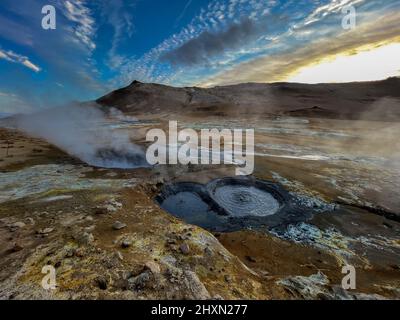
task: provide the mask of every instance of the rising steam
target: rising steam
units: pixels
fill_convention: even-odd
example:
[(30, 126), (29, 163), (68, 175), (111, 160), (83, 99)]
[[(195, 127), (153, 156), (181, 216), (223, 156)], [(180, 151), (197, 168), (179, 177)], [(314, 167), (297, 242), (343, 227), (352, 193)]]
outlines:
[[(144, 152), (140, 147), (132, 143), (127, 132), (123, 132), (120, 130), (113, 130), (110, 126), (109, 119), (105, 113), (95, 106), (70, 105), (69, 106), (51, 109), (33, 114), (21, 116), (16, 119), (16, 127), (30, 135), (44, 139), (70, 154), (93, 166), (109, 168), (132, 168), (146, 166), (147, 164)], [(117, 110), (111, 110), (110, 116), (119, 120), (124, 116)], [(132, 121), (131, 118), (123, 120)]]

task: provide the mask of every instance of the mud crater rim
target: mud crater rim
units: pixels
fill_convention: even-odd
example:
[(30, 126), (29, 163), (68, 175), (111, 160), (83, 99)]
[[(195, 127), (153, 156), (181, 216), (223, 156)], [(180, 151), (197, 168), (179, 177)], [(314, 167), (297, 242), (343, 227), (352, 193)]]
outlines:
[(155, 198), (156, 203), (163, 209), (178, 218), (190, 224), (196, 225), (212, 231), (235, 231), (249, 228), (254, 229), (274, 227), (299, 219), (302, 221), (306, 220), (307, 213), (293, 207), (294, 203), (289, 193), (278, 184), (271, 182), (250, 177), (227, 177), (213, 180), (204, 185), (199, 183), (189, 182), (178, 182), (165, 185), (161, 188), (160, 192)]

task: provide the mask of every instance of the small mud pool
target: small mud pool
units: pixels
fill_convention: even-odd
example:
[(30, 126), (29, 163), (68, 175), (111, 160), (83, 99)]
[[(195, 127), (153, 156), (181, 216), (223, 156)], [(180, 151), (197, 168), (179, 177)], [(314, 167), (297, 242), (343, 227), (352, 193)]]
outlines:
[(209, 230), (222, 232), (235, 231), (248, 228), (262, 230), (283, 227), (289, 224), (308, 220), (312, 215), (311, 209), (301, 208), (289, 193), (277, 184), (246, 177), (234, 177), (214, 180), (205, 185), (187, 182), (165, 185), (155, 200), (163, 209), (175, 216), (191, 224), (197, 225)]
[(93, 158), (86, 162), (93, 166), (105, 168), (112, 168), (129, 169), (143, 167), (150, 167), (146, 160), (145, 155), (143, 151), (139, 149), (129, 150), (119, 150), (112, 148), (103, 148), (97, 150)]
[(227, 178), (219, 180), (214, 180), (206, 186), (208, 192), (214, 201), (225, 210), (229, 216), (243, 217), (248, 216), (259, 216), (257, 217), (270, 216), (276, 214), (284, 204), (284, 199), (273, 185), (265, 182), (257, 181), (238, 180), (237, 178)]

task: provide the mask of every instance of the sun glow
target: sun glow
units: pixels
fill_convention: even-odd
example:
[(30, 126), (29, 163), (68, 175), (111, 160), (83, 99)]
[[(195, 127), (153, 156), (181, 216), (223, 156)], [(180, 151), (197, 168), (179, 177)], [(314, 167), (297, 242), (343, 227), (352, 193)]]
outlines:
[(383, 46), (371, 48), (362, 48), (356, 51), (356, 53), (351, 52), (330, 57), (322, 60), (318, 62), (301, 68), (289, 76), (286, 80), (290, 82), (311, 83), (322, 83), (341, 82), (364, 81), (381, 80), (393, 76), (400, 76), (400, 43), (392, 43)]

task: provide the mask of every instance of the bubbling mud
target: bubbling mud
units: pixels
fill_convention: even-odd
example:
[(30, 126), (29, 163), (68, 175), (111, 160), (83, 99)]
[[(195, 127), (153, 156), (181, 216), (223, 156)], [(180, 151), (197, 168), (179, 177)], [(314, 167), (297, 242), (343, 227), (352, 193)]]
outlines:
[(216, 205), (206, 191), (203, 185), (194, 183), (177, 183), (163, 188), (161, 194), (156, 197), (156, 202), (165, 210), (175, 216), (192, 224), (201, 226), (205, 228), (212, 228), (212, 226), (218, 223), (219, 216), (226, 215), (224, 211)]
[(297, 205), (295, 199), (278, 184), (246, 177), (230, 177), (211, 181), (206, 185), (185, 182), (172, 184), (164, 186), (155, 200), (164, 210), (188, 223), (196, 225), (212, 231), (227, 232), (250, 228), (264, 230), (302, 221), (307, 221), (311, 216), (311, 211)]
[(223, 179), (214, 181), (207, 185), (207, 189), (210, 195), (217, 204), (225, 209), (228, 214), (232, 216), (242, 217), (249, 216), (268, 216), (276, 214), (280, 210), (282, 198), (279, 200), (278, 192), (266, 184), (259, 181), (251, 182), (243, 180), (230, 178)]

